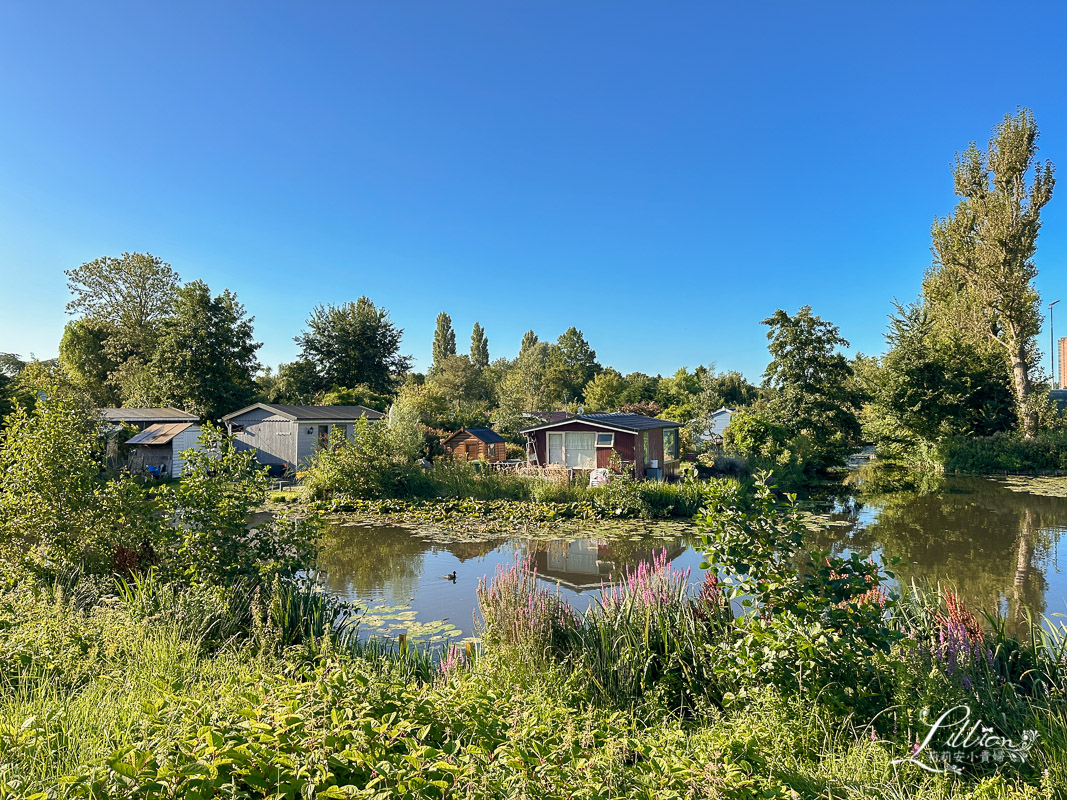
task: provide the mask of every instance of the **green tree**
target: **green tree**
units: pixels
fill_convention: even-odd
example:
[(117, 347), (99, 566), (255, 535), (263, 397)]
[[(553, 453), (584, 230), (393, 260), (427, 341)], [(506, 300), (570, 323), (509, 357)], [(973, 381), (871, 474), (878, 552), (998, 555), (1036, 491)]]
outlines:
[(15, 353), (0, 353), (0, 428), (2, 428), (3, 419), (14, 409), (17, 385), (17, 378), (26, 365)]
[(606, 412), (615, 411), (621, 403), (621, 398), (626, 385), (621, 373), (610, 367), (605, 369), (593, 378), (584, 388), (585, 407), (587, 411), (595, 411)]
[(640, 404), (654, 402), (658, 392), (658, 387), (660, 380), (658, 376), (652, 377), (640, 372), (634, 372), (625, 376), (625, 387), (621, 399), (622, 405)]
[(475, 322), (472, 330), (471, 339), (470, 360), (477, 369), (483, 369), (488, 366), (490, 362), (488, 340), (484, 330), (477, 321)]
[(115, 332), (112, 324), (92, 319), (71, 320), (66, 326), (59, 347), (59, 362), (72, 384), (87, 394), (98, 407), (112, 407), (120, 405), (123, 400), (112, 378), (122, 365), (109, 354), (108, 342)]
[(1016, 422), (1014, 397), (1009, 377), (1000, 354), (957, 332), (946, 331), (936, 326), (925, 304), (898, 305), (890, 320), (890, 329), (886, 336), (889, 350), (877, 366), (861, 361), (863, 369), (854, 369), (869, 400), (862, 414), (865, 432), (878, 443), (880, 454), (914, 465), (930, 462), (937, 446), (949, 435), (986, 436), (1013, 427)]
[(268, 403), (299, 404), (314, 404), (318, 398), (320, 378), (315, 365), (308, 361), (299, 359), (295, 361), (279, 365), (277, 373), (272, 373), (269, 367), (256, 380), (260, 398)]
[(104, 432), (92, 406), (83, 397), (56, 385), (44, 389), (47, 399), (37, 403), (32, 412), (21, 406), (12, 413), (0, 439), (0, 550), (9, 561), (19, 561), (39, 573), (52, 575), (71, 570), (109, 574), (134, 560), (150, 560), (161, 534), (158, 518), (139, 487), (127, 478), (102, 480), (101, 448)]
[(155, 387), (162, 404), (182, 408), (211, 421), (249, 404), (256, 395), (254, 376), (259, 367), (255, 354), (262, 345), (254, 341), (252, 318), (246, 316), (245, 309), (229, 289), (213, 298), (207, 283), (194, 281), (178, 290), (173, 312), (160, 336), (156, 351), (150, 366)]
[(248, 525), (249, 513), (264, 501), (269, 481), (266, 469), (256, 464), (253, 450), (238, 450), (219, 428), (209, 424), (204, 426), (199, 449), (182, 452), (185, 465), (181, 482), (159, 487), (159, 506), (171, 523), (165, 557), (167, 566), (187, 580), (225, 585), (239, 578), (265, 583), (276, 576), (292, 577), (312, 563), (318, 533), (317, 518), (313, 515), (297, 520), (281, 516), (260, 523), (251, 531)]
[(857, 415), (859, 403), (848, 360), (837, 348), (849, 346), (836, 326), (811, 313), (811, 306), (803, 306), (794, 317), (779, 309), (762, 323), (768, 326), (769, 351), (772, 359), (764, 374), (765, 385), (772, 391), (768, 406), (772, 418), (794, 438), (804, 436), (811, 444), (811, 467), (821, 469), (838, 465), (860, 442), (860, 427)]
[(491, 413), (495, 429), (505, 436), (517, 437), (518, 430), (533, 423), (523, 414), (546, 410), (550, 402), (549, 392), (545, 382), (550, 345), (539, 341), (523, 349), (501, 379), (498, 390), (498, 407)]
[(924, 295), (951, 326), (962, 328), (1000, 351), (1011, 377), (1021, 428), (1028, 438), (1036, 431), (1038, 410), (1031, 401), (1032, 374), (1039, 357), (1036, 341), (1041, 322), (1039, 294), (1032, 284), (1037, 272), (1033, 259), (1041, 223), (1041, 209), (1050, 201), (1055, 181), (1051, 162), (1038, 163), (1036, 157), (1039, 132), (1031, 111), (1022, 108), (1014, 115), (1008, 115), (995, 129), (985, 154), (972, 142), (964, 154), (957, 154), (954, 170), (954, 191), (961, 199), (950, 216), (935, 221), (932, 232), (935, 261), (923, 284)]
[(427, 385), (432, 386), (452, 403), (466, 404), (485, 400), (484, 386), (481, 380), (481, 373), (466, 355), (452, 355), (442, 360), (427, 381)]
[(706, 415), (723, 407), (738, 408), (749, 406), (756, 402), (759, 394), (758, 388), (749, 382), (742, 373), (735, 371), (716, 373), (709, 369), (700, 376), (700, 387), (696, 402), (701, 413)]
[(456, 337), (452, 325), (451, 317), (446, 312), (442, 312), (437, 316), (432, 351), (432, 361), (430, 372), (435, 371), (446, 358), (456, 355)]
[(170, 315), (179, 285), (179, 276), (168, 263), (149, 253), (123, 253), (119, 258), (102, 257), (67, 271), (68, 287), (74, 296), (67, 306), (67, 313), (76, 314), (112, 330), (105, 345), (110, 357), (120, 362), (136, 356), (146, 363), (151, 359), (162, 321)]
[(533, 330), (528, 330), (523, 336), (520, 345), (519, 355), (521, 355), (539, 342), (539, 338)]
[(321, 400), (322, 405), (355, 406), (362, 406), (382, 412), (387, 410), (392, 400), (392, 396), (375, 392), (365, 386), (355, 387), (336, 387), (325, 393)]
[(302, 359), (313, 365), (318, 379), (316, 389), (321, 392), (333, 386), (348, 386), (365, 385), (377, 392), (390, 393), (394, 391), (400, 379), (410, 366), (410, 357), (399, 354), (402, 331), (392, 323), (386, 309), (377, 307), (364, 295), (357, 301), (338, 306), (320, 305), (313, 310), (306, 323), (306, 330), (294, 340), (301, 348)]
[(572, 327), (558, 337), (557, 344), (550, 349), (548, 356), (544, 382), (552, 401), (558, 404), (581, 399), (584, 388), (602, 368), (596, 360), (596, 354), (578, 328)]

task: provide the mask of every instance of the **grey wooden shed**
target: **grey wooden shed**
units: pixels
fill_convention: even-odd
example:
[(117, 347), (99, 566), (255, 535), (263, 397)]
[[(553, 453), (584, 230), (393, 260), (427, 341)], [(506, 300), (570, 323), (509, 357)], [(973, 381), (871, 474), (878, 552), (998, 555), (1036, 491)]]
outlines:
[(361, 406), (318, 406), (257, 403), (222, 417), (222, 421), (239, 449), (255, 449), (258, 463), (278, 468), (299, 467), (320, 447), (327, 445), (331, 436), (343, 434), (347, 439), (353, 435), (355, 422), (360, 419), (379, 420), (384, 416), (381, 412)]

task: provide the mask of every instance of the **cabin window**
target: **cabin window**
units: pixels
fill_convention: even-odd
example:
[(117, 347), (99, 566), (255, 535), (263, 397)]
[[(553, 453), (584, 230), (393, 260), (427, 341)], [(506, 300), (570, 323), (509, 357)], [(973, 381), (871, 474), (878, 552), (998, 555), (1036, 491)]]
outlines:
[(663, 434), (664, 460), (667, 461), (677, 460), (679, 448), (679, 435), (677, 429), (664, 429)]
[(651, 453), (649, 441), (649, 435), (647, 431), (642, 433), (643, 457), (643, 463), (646, 467), (650, 466), (651, 460)]
[(553, 433), (551, 432), (547, 434), (548, 452), (548, 464), (553, 465), (561, 465), (564, 463), (563, 458), (563, 445), (564, 433)]
[(596, 465), (595, 442), (595, 433), (589, 432), (566, 432), (565, 437), (565, 445), (566, 465), (571, 468), (584, 469), (593, 469)]
[(497, 443), (489, 443), (487, 446), (488, 458), (495, 458), (497, 455)]
[(329, 441), (329, 426), (325, 425), (318, 425), (318, 440), (320, 447), (324, 448), (328, 447)]
[(548, 463), (554, 465), (561, 465), (577, 469), (593, 469), (596, 464), (596, 434), (592, 432), (568, 432), (559, 433), (548, 432), (547, 436), (548, 452)]
[(596, 448), (609, 448), (614, 446), (614, 433), (596, 433)]

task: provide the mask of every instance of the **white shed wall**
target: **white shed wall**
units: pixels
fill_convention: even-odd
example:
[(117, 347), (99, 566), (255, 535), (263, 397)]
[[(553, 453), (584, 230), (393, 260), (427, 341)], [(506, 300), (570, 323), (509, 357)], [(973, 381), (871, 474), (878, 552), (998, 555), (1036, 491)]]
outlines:
[(176, 436), (171, 442), (172, 446), (171, 473), (173, 477), (182, 477), (185, 465), (185, 460), (181, 458), (180, 454), (185, 451), (191, 449), (199, 451), (201, 448), (199, 442), (201, 431), (199, 425), (192, 425)]

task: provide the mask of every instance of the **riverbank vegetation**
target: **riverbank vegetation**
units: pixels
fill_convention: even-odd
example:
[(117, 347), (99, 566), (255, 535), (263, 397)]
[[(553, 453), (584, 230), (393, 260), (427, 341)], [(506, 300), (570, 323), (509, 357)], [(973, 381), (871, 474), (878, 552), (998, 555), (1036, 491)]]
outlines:
[[(480, 590), (482, 644), (438, 653), (361, 641), (358, 612), (297, 578), (291, 567), (311, 556), (276, 536), (273, 555), (260, 551), (248, 569), (248, 550), (222, 548), (207, 569), (160, 557), (157, 565), (138, 564), (117, 579), (101, 568), (49, 574), (46, 562), (7, 558), (0, 583), (0, 797), (516, 797), (958, 797), (1053, 798), (1067, 780), (1067, 742), (1064, 738), (1064, 627), (1046, 628), (1046, 637), (1020, 641), (977, 620), (950, 595), (915, 594), (903, 601), (878, 588), (885, 572), (872, 562), (812, 551), (801, 518), (763, 483), (711, 482), (698, 523), (716, 570), (697, 591), (662, 558), (636, 567), (583, 614), (540, 585), (530, 564), (520, 563), (486, 579)], [(1019, 744), (1026, 730), (1038, 731), (1021, 762), (993, 754), (989, 763), (965, 764), (961, 776), (931, 774), (902, 759), (922, 740), (924, 707), (935, 715), (959, 702)], [(183, 489), (184, 530), (177, 553), (193, 552), (197, 538), (227, 529), (253, 493), (253, 478), (232, 491), (233, 473), (210, 469), (205, 459)]]

